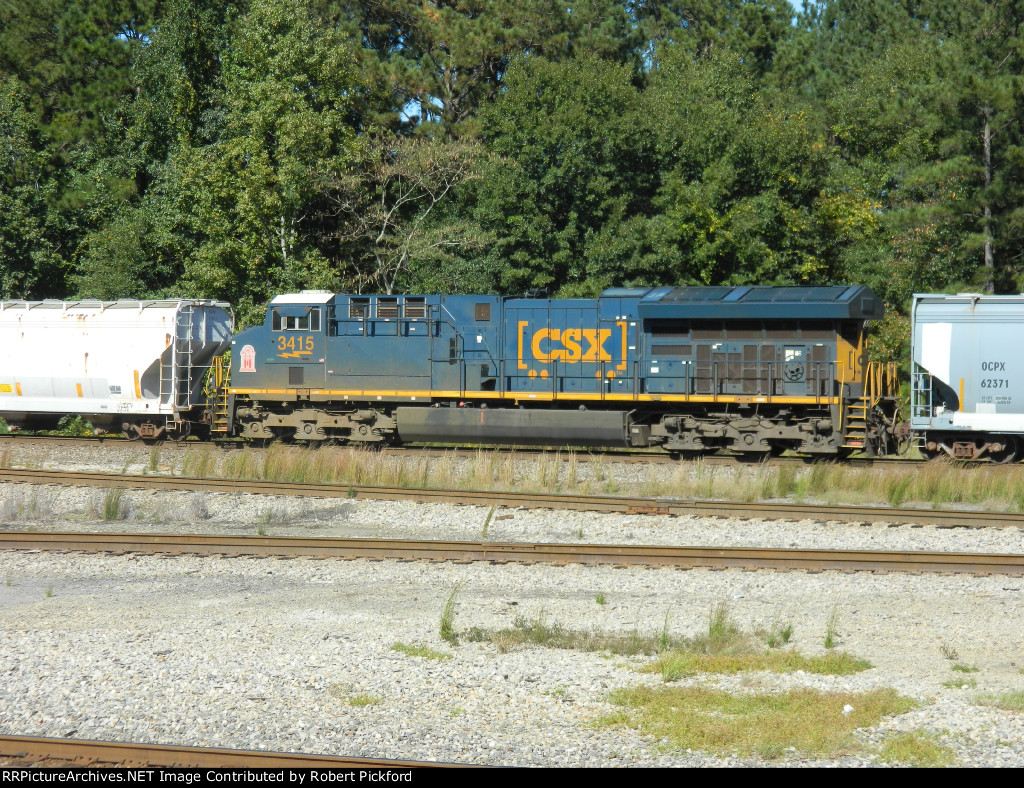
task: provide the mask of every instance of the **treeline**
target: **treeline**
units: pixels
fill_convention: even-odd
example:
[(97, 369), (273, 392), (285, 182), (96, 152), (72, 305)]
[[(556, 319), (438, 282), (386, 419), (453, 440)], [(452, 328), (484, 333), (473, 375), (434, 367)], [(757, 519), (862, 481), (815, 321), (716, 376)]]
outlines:
[(201, 296), (228, 299), (249, 320), (274, 292), (312, 287), (365, 292), (524, 292), (542, 287), (557, 296), (593, 295), (610, 285), (868, 283), (900, 310), (914, 291), (960, 287), (1001, 292), (1024, 290), (1023, 0), (824, 0), (797, 11), (783, 0), (584, 0), (567, 4), (547, 0), (6, 0), (0, 7), (0, 298)]

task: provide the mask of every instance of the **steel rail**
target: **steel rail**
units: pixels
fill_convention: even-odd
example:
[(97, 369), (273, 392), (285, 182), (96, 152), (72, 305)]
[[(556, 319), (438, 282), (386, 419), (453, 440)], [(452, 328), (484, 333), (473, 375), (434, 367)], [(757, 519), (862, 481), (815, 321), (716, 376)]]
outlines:
[[(414, 454), (430, 456), (444, 456), (454, 453), (461, 456), (473, 456), (482, 451), (500, 453), (515, 452), (520, 458), (531, 459), (544, 456), (559, 455), (566, 461), (571, 457), (579, 462), (603, 461), (612, 463), (641, 464), (684, 464), (697, 460), (680, 458), (679, 454), (656, 450), (605, 449), (560, 447), (551, 448), (496, 446), (479, 447), (454, 444), (448, 447), (415, 445), (387, 446), (380, 448), (385, 454)], [(85, 436), (81, 437), (1, 434), (0, 444), (7, 443), (83, 445), (92, 447), (145, 448), (157, 447), (161, 450), (180, 451), (199, 449), (213, 449), (226, 451), (244, 449), (260, 451), (266, 448), (228, 439), (209, 441), (162, 441), (152, 444), (130, 441), (118, 435)], [(709, 453), (699, 456), (702, 463), (717, 465), (749, 465), (753, 464), (806, 466), (818, 462), (841, 462), (844, 466), (861, 467), (892, 464), (896, 465), (923, 464), (923, 460), (892, 457), (857, 457), (840, 460), (834, 457), (791, 456), (775, 457), (745, 457), (739, 454)], [(359, 445), (347, 445), (342, 448), (360, 449)]]
[(134, 489), (148, 489), (334, 498), (404, 500), (419, 502), (627, 513), (703, 516), (732, 518), (853, 522), (883, 522), (951, 527), (1024, 527), (1024, 514), (1007, 512), (982, 512), (958, 510), (894, 508), (855, 505), (837, 506), (820, 504), (768, 503), (602, 495), (574, 495), (467, 490), (420, 489), (358, 485), (304, 483), (98, 473), (51, 471), (28, 469), (0, 469), (0, 482)]
[(543, 563), (572, 563), (675, 568), (745, 568), (816, 571), (834, 570), (847, 571), (931, 572), (1013, 575), (1024, 575), (1024, 555), (937, 552), (705, 547), (515, 543), (387, 539), (127, 534), (32, 532), (0, 532), (0, 549), (18, 550), (217, 555), (261, 557), (294, 557)]
[(19, 736), (0, 736), (0, 759), (13, 760), (16, 764), (53, 766), (55, 761), (67, 766), (111, 766), (171, 768), (249, 768), (270, 769), (279, 768), (350, 769), (406, 769), (418, 767), (456, 767), (461, 765), (418, 761), (372, 759), (322, 755), (208, 748)]

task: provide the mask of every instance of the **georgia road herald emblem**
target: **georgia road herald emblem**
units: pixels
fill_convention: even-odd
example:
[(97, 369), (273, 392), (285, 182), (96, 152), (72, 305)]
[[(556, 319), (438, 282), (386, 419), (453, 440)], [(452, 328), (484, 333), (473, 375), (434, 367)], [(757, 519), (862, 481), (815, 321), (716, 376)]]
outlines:
[(255, 359), (256, 353), (255, 348), (251, 345), (245, 345), (241, 350), (239, 355), (240, 361), (239, 372), (255, 372)]

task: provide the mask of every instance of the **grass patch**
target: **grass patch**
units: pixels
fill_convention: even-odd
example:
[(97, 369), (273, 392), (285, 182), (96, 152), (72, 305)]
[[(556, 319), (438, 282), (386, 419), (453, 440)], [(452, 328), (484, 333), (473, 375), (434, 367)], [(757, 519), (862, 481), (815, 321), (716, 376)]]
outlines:
[(953, 678), (942, 683), (942, 686), (951, 689), (973, 689), (977, 687), (977, 680), (973, 678), (962, 678), (964, 679)]
[[(687, 749), (726, 754), (755, 755), (770, 759), (778, 758), (791, 747), (801, 754), (823, 757), (837, 757), (860, 749), (852, 735), (856, 729), (876, 725), (886, 715), (903, 713), (914, 707), (914, 702), (890, 689), (877, 690), (869, 693), (829, 693), (806, 689), (777, 693), (735, 695), (727, 692), (699, 687), (639, 687), (614, 691), (609, 699), (626, 710), (606, 717), (597, 723), (603, 727), (633, 726), (669, 750)], [(854, 708), (849, 714), (842, 714), (846, 704)]]
[(124, 490), (119, 488), (115, 488), (107, 491), (105, 495), (102, 507), (102, 519), (105, 521), (119, 521), (124, 519), (126, 515), (125, 508), (122, 501)]
[(439, 624), (439, 634), (441, 639), (449, 643), (454, 646), (458, 645), (458, 640), (454, 628), (455, 605), (456, 597), (461, 587), (461, 584), (456, 584), (449, 596), (445, 604)]
[(917, 767), (933, 768), (951, 766), (955, 761), (953, 750), (938, 743), (938, 735), (918, 731), (888, 735), (879, 751), (879, 760), (885, 763), (899, 763)]
[(491, 642), (503, 653), (523, 645), (537, 645), (549, 648), (569, 649), (590, 652), (608, 652), (620, 655), (653, 655), (661, 650), (659, 636), (643, 636), (637, 631), (627, 634), (591, 632), (569, 629), (557, 623), (549, 623), (543, 613), (532, 621), (522, 617), (516, 617), (511, 628), (499, 630), (490, 630), (475, 628), (462, 634), (468, 642)]
[[(524, 463), (513, 452), (479, 451), (466, 458), (452, 453), (438, 457), (396, 456), (361, 447), (305, 447), (276, 444), (264, 450), (244, 448), (225, 457), (205, 448), (187, 452), (182, 460), (181, 475), (233, 479), (327, 483), (345, 486), (372, 485), (412, 488), (517, 490), (521, 492), (557, 491), (572, 494), (619, 491), (614, 467), (604, 458), (581, 463), (576, 452), (555, 453)], [(925, 466), (854, 468), (826, 461), (803, 465), (709, 465), (697, 460), (680, 464), (673, 472), (629, 489), (635, 495), (717, 499), (727, 490), (729, 499), (749, 501), (775, 498), (814, 499), (832, 503), (921, 504), (935, 506), (965, 503), (985, 504), (987, 509), (1024, 511), (1024, 468), (1014, 465), (963, 466), (939, 460)]]
[(375, 705), (380, 703), (384, 700), (382, 696), (373, 695), (365, 693), (358, 694), (352, 695), (347, 698), (348, 705), (360, 707)]
[(945, 643), (940, 646), (940, 650), (944, 658), (951, 661), (959, 659), (958, 651), (953, 647)]
[(1009, 691), (997, 695), (985, 696), (981, 696), (974, 701), (981, 705), (993, 706), (999, 708), (1010, 711), (1020, 712), (1024, 712), (1024, 691)]
[(606, 605), (606, 598), (604, 593), (598, 593), (595, 598), (596, 604), (601, 605)]
[(548, 621), (542, 612), (533, 621), (517, 616), (512, 627), (500, 630), (472, 629), (461, 635), (469, 642), (491, 642), (503, 653), (523, 644), (591, 652), (607, 652), (622, 656), (657, 655), (658, 659), (640, 670), (660, 673), (666, 682), (698, 673), (731, 673), (760, 670), (789, 673), (800, 669), (810, 673), (834, 675), (849, 675), (871, 668), (871, 663), (843, 652), (835, 652), (808, 658), (793, 650), (766, 649), (762, 638), (740, 630), (730, 618), (727, 606), (723, 602), (710, 611), (707, 633), (690, 638), (674, 638), (669, 633), (667, 613), (660, 634), (644, 635), (637, 630), (626, 634), (574, 630)]
[(769, 629), (759, 633), (763, 638), (768, 647), (774, 649), (790, 642), (793, 634), (793, 625), (788, 622), (782, 622), (777, 620), (772, 623)]
[(452, 658), (452, 655), (444, 652), (437, 651), (425, 646), (416, 646), (398, 642), (390, 646), (392, 650), (409, 656), (420, 657), (436, 661), (444, 661)]
[(980, 672), (978, 667), (965, 664), (954, 664), (951, 669), (954, 671), (964, 673), (969, 673)]
[(831, 612), (826, 622), (826, 630), (823, 642), (825, 648), (830, 649), (834, 648), (838, 632), (839, 615), (838, 608), (834, 607)]
[(47, 586), (45, 590), (45, 597), (50, 599), (53, 595), (53, 587), (51, 586)]
[(666, 653), (650, 665), (642, 668), (642, 672), (660, 672), (664, 681), (669, 682), (701, 673), (731, 674), (750, 671), (767, 671), (779, 673), (790, 673), (800, 670), (809, 673), (831, 675), (850, 675), (872, 668), (871, 662), (844, 652), (835, 652), (819, 656), (806, 657), (793, 650), (771, 650), (760, 653), (753, 651), (733, 653), (704, 653), (694, 650), (679, 650)]

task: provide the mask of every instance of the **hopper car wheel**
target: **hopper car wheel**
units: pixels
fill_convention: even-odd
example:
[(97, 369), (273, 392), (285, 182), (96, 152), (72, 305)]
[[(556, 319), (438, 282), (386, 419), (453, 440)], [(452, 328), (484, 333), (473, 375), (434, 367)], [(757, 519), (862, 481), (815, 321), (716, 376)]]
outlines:
[(1016, 438), (1010, 435), (996, 436), (1003, 443), (1005, 448), (999, 452), (990, 452), (989, 457), (993, 463), (1004, 464), (1015, 461), (1018, 457), (1019, 444)]
[(935, 460), (942, 456), (943, 452), (936, 450), (929, 450), (923, 446), (919, 449), (922, 456), (926, 461), (930, 461)]
[(133, 425), (127, 422), (122, 424), (122, 430), (126, 440), (136, 442), (141, 440), (141, 436), (137, 430), (133, 429)]

